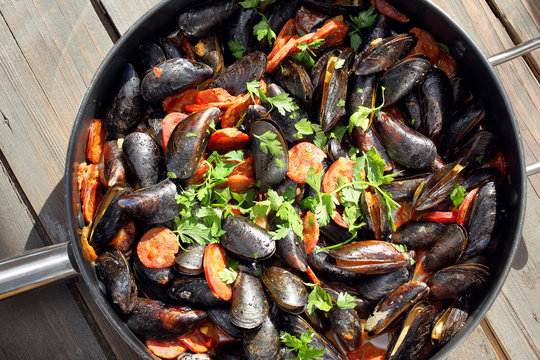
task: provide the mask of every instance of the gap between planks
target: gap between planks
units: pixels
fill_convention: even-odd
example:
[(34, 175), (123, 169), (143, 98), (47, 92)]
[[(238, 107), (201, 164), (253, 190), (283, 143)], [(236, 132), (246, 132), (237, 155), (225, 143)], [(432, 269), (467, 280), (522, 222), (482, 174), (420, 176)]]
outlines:
[(479, 325), (482, 330), (485, 336), (488, 340), (493, 350), (497, 356), (501, 360), (508, 360), (512, 359), (504, 347), (502, 343), (492, 327), (489, 320), (486, 315)]
[(91, 3), (99, 19), (103, 25), (106, 31), (113, 43), (117, 42), (121, 36), (121, 35), (115, 24), (107, 11), (100, 0), (90, 0), (90, 4)]
[[(524, 42), (514, 27), (499, 7), (494, 0), (486, 0), (486, 2), (492, 11), (495, 16), (501, 23), (514, 45), (518, 45)], [(531, 70), (536, 80), (540, 82), (540, 67), (538, 63), (534, 60), (530, 53), (526, 53), (523, 57), (527, 65)]]

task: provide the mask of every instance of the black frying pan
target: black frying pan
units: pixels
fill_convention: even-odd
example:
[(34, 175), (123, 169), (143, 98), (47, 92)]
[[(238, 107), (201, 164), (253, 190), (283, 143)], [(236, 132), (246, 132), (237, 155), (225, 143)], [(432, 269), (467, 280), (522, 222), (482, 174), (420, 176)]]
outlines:
[[(135, 23), (110, 51), (98, 69), (82, 102), (73, 127), (68, 149), (65, 173), (65, 202), (70, 241), (0, 263), (0, 299), (34, 287), (74, 275), (79, 272), (89, 288), (89, 296), (99, 305), (104, 315), (125, 340), (142, 358), (157, 359), (129, 329), (116, 313), (101, 291), (92, 264), (84, 260), (79, 243), (80, 216), (79, 211), (79, 197), (77, 185), (78, 164), (85, 161), (85, 150), (90, 120), (104, 115), (106, 108), (113, 96), (122, 71), (128, 59), (132, 59), (138, 45), (146, 41), (170, 32), (176, 25), (176, 15), (179, 10), (201, 2), (197, 0), (166, 0), (157, 5)], [(434, 355), (432, 359), (444, 359), (465, 338), (473, 331), (489, 309), (499, 292), (509, 271), (515, 251), (520, 240), (525, 208), (525, 198), (526, 182), (524, 158), (518, 128), (509, 102), (501, 84), (488, 60), (463, 30), (447, 15), (427, 0), (393, 0), (394, 4), (411, 18), (414, 24), (431, 32), (437, 40), (448, 45), (459, 66), (460, 74), (468, 78), (475, 94), (483, 99), (488, 113), (486, 127), (504, 141), (499, 144), (507, 165), (509, 184), (507, 191), (507, 208), (508, 214), (503, 227), (503, 233), (495, 255), (496, 259), (487, 288), (477, 296), (473, 310), (464, 328), (448, 343)], [(31, 261), (42, 261), (40, 276), (25, 273)]]

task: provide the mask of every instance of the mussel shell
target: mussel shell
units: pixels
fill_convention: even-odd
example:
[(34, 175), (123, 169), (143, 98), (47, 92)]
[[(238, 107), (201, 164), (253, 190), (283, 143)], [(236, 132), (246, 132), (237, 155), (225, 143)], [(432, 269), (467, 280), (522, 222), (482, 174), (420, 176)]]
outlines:
[(459, 144), (462, 140), (466, 138), (469, 133), (476, 128), (479, 123), (483, 120), (486, 114), (482, 101), (478, 99), (473, 99), (466, 104), (444, 124), (444, 133), (441, 139), (441, 153), (443, 154), (448, 150)]
[(205, 64), (182, 58), (173, 58), (165, 61), (155, 67), (145, 75), (141, 83), (141, 93), (144, 99), (149, 102), (156, 102), (164, 99), (169, 96), (186, 89), (191, 86), (195, 86), (211, 76), (213, 72), (212, 68)]
[[(244, 49), (242, 55), (250, 53), (256, 50), (257, 44), (256, 38), (253, 34), (253, 28), (260, 20), (260, 15), (253, 9), (246, 9), (242, 8), (238, 13), (238, 15), (231, 20), (228, 25), (228, 29), (225, 34), (226, 38), (226, 45), (232, 42), (240, 42), (243, 46)], [(237, 60), (231, 55), (229, 55), (230, 59)]]
[(366, 321), (365, 328), (369, 335), (378, 334), (386, 328), (401, 315), (421, 300), (427, 297), (430, 290), (426, 284), (422, 282), (409, 282), (400, 286), (394, 290), (383, 300), (378, 304), (373, 313)]
[(384, 171), (393, 171), (394, 165), (392, 161), (388, 155), (385, 149), (373, 127), (370, 126), (365, 132), (361, 127), (357, 126), (353, 128), (352, 137), (352, 144), (360, 150), (364, 152), (369, 152), (373, 147), (380, 157), (381, 157), (385, 164)]
[[(338, 56), (331, 56), (328, 61), (324, 75), (322, 94), (319, 111), (319, 120), (322, 130), (326, 132), (336, 125), (340, 118), (346, 113), (345, 106), (340, 104), (340, 102), (346, 100), (347, 94), (349, 64), (351, 59), (352, 51), (349, 47), (340, 51)], [(336, 66), (338, 61), (344, 61), (344, 64), (339, 68)]]
[(478, 255), (483, 255), (486, 250), (492, 241), (494, 230), (496, 223), (498, 211), (501, 207), (500, 201), (497, 196), (497, 190), (494, 182), (488, 182), (479, 189), (473, 203), (469, 222), (467, 227), (469, 232), (469, 243), (465, 251), (466, 257), (472, 257)]
[(409, 247), (415, 248), (425, 248), (432, 247), (444, 232), (447, 226), (446, 224), (434, 222), (419, 221), (421, 222), (409, 223), (402, 226), (394, 233), (393, 242), (397, 244), (403, 244)]
[(113, 305), (117, 310), (123, 314), (127, 314), (133, 310), (137, 297), (137, 287), (128, 263), (120, 251), (116, 250), (104, 253), (99, 256), (95, 263), (97, 276), (100, 281), (104, 283), (107, 293), (110, 298)]
[(380, 86), (385, 88), (385, 105), (387, 106), (395, 103), (406, 94), (411, 91), (414, 86), (418, 84), (431, 67), (431, 65), (428, 59), (421, 55), (412, 55), (402, 60), (386, 71), (382, 76), (380, 82)]
[(98, 250), (110, 242), (126, 221), (127, 217), (126, 215), (118, 204), (119, 197), (129, 193), (133, 190), (128, 187), (124, 187), (124, 184), (120, 184), (109, 189), (106, 193), (96, 212), (96, 214), (93, 220), (89, 239), (92, 246)]
[(470, 95), (470, 88), (468, 83), (466, 79), (462, 77), (457, 76), (452, 78), (452, 86), (453, 90), (454, 104), (458, 107), (460, 107)]
[[(217, 121), (221, 113), (220, 108), (213, 107), (202, 111), (192, 114), (179, 123), (174, 129), (167, 145), (166, 156), (166, 165), (167, 171), (174, 173), (180, 179), (188, 179), (194, 174), (200, 160), (206, 149), (206, 146), (211, 135), (209, 129), (211, 123)], [(198, 136), (190, 136), (196, 134)]]
[(392, 195), (392, 199), (397, 202), (409, 202), (413, 199), (415, 190), (419, 187), (418, 186), (425, 180), (426, 174), (406, 178), (402, 178), (396, 179), (391, 183), (386, 185), (382, 185), (381, 188), (388, 192)]
[(384, 274), (365, 276), (362, 280), (357, 283), (356, 288), (359, 291), (363, 298), (374, 301), (378, 301), (385, 297), (395, 289), (408, 281), (410, 273), (408, 267), (404, 267), (395, 271)]
[(361, 106), (370, 108), (374, 108), (376, 104), (377, 87), (378, 79), (378, 75), (366, 75), (368, 76), (351, 75), (349, 79), (348, 96), (346, 107), (348, 114), (353, 114), (356, 110), (358, 106)]
[(222, 88), (228, 91), (230, 95), (237, 96), (247, 91), (247, 83), (260, 79), (266, 70), (267, 64), (267, 58), (264, 53), (257, 51), (246, 55), (239, 59), (225, 70), (215, 81), (210, 84), (209, 88)]
[(423, 302), (418, 304), (411, 309), (406, 317), (399, 333), (395, 335), (387, 353), (386, 360), (410, 360), (417, 359), (423, 347), (429, 339), (432, 319), (436, 312), (436, 308), (426, 302)]
[(420, 99), (419, 88), (420, 87), (416, 86), (402, 98), (402, 109), (406, 117), (411, 128), (422, 133), (424, 129), (424, 121), (422, 113), (422, 105)]
[(414, 194), (412, 205), (416, 210), (426, 210), (436, 206), (448, 198), (454, 187), (458, 182), (464, 167), (457, 163), (453, 163), (444, 166), (437, 170), (429, 176), (419, 185)]
[(118, 140), (111, 140), (104, 143), (103, 152), (104, 171), (105, 181), (108, 188), (112, 187), (122, 182), (126, 181), (127, 171), (127, 164), (125, 160), (122, 148), (118, 146)]
[(497, 149), (496, 140), (495, 135), (488, 131), (483, 130), (476, 133), (465, 143), (451, 151), (448, 156), (449, 159), (459, 159), (460, 163), (464, 165), (477, 163), (481, 159), (490, 159)]
[(384, 39), (375, 45), (368, 49), (363, 59), (355, 70), (356, 75), (368, 75), (389, 69), (408, 53), (416, 44), (418, 40), (414, 34), (411, 33), (407, 34), (400, 34)]
[(459, 300), (454, 302), (451, 306), (445, 309), (437, 318), (434, 323), (431, 335), (432, 340), (436, 345), (441, 346), (448, 342), (464, 325), (469, 315), (469, 296), (462, 296)]
[(360, 319), (354, 308), (350, 309), (343, 309), (336, 305), (335, 304), (338, 298), (338, 294), (337, 290), (325, 288), (325, 290), (332, 298), (334, 304), (328, 313), (328, 317), (331, 328), (337, 338), (346, 349), (348, 351), (354, 351), (361, 343), (363, 327)]
[(308, 294), (302, 280), (297, 276), (282, 268), (273, 266), (265, 269), (262, 275), (261, 279), (266, 289), (272, 298), (281, 309), (292, 314), (298, 314), (304, 311), (305, 306), (307, 303)]
[(200, 274), (204, 271), (203, 266), (204, 250), (205, 252), (206, 247), (205, 245), (195, 244), (190, 244), (184, 250), (180, 250), (175, 259), (175, 268), (179, 273), (189, 275), (196, 275)]
[(355, 283), (362, 278), (362, 275), (342, 269), (336, 266), (333, 260), (328, 253), (328, 251), (320, 251), (322, 248), (317, 244), (314, 251), (307, 255), (308, 263), (312, 269), (316, 271), (318, 275), (325, 277), (334, 281), (345, 283)]
[(217, 306), (225, 304), (225, 301), (213, 294), (205, 278), (186, 278), (174, 282), (167, 291), (167, 297), (170, 302), (174, 304), (180, 304), (185, 303), (200, 307), (201, 306), (206, 307)]
[(207, 314), (203, 311), (195, 310), (185, 306), (169, 306), (159, 301), (142, 298), (138, 298), (135, 307), (127, 319), (127, 325), (131, 331), (143, 338), (162, 339), (171, 339), (176, 337), (189, 331), (207, 318)]
[(205, 353), (198, 353), (184, 352), (176, 359), (179, 360), (211, 360), (213, 359), (209, 354)]
[(222, 221), (222, 229), (227, 232), (221, 238), (221, 244), (229, 251), (242, 258), (249, 260), (263, 260), (268, 258), (274, 254), (276, 247), (275, 241), (272, 237), (266, 230), (247, 219), (237, 214), (230, 214)]
[(181, 13), (178, 18), (178, 27), (187, 37), (201, 38), (212, 34), (217, 29), (240, 8), (239, 3), (223, 0), (221, 1), (217, 1), (190, 9)]
[(312, 68), (311, 67), (310, 76), (313, 87), (313, 99), (320, 100), (322, 94), (322, 90), (324, 85), (325, 74), (328, 62), (331, 57), (339, 55), (339, 50), (334, 48), (330, 48), (323, 53), (317, 60)]
[(333, 250), (328, 254), (336, 259), (336, 266), (343, 269), (364, 274), (381, 274), (391, 272), (403, 267), (408, 266), (410, 261), (408, 254), (400, 252), (393, 247), (390, 243), (384, 241), (372, 240), (367, 241), (358, 241), (350, 243)]
[(467, 245), (467, 241), (468, 237), (465, 229), (459, 225), (455, 224), (450, 224), (435, 244), (426, 255), (423, 265), (425, 270), (433, 272), (446, 267), (456, 264), (463, 253)]
[(475, 264), (459, 264), (440, 270), (434, 274), (428, 279), (427, 284), (430, 288), (431, 296), (435, 299), (456, 299), (464, 295), (480, 289), (486, 284), (490, 275), (489, 268), (483, 265)]
[(163, 51), (165, 55), (166, 59), (170, 59), (174, 58), (185, 57), (183, 52), (176, 42), (172, 40), (173, 39), (166, 37), (168, 38), (160, 38), (156, 40), (156, 43), (160, 46)]
[(278, 331), (273, 323), (268, 316), (264, 320), (260, 328), (254, 331), (246, 332), (243, 341), (243, 346), (246, 359), (251, 360), (272, 360), (276, 359), (280, 350), (280, 345), (281, 345)]
[(288, 20), (294, 17), (300, 2), (300, 0), (279, 0), (268, 18), (268, 23), (271, 29), (277, 34), (278, 34)]
[(302, 0), (302, 4), (308, 8), (314, 11), (321, 12), (331, 16), (347, 14), (357, 14), (358, 12), (366, 10), (369, 6), (369, 1), (366, 0), (352, 1), (348, 5), (346, 1), (339, 1), (341, 2), (334, 1)]
[(174, 219), (175, 215), (177, 217), (182, 206), (176, 203), (175, 198), (177, 191), (176, 185), (168, 178), (156, 184), (136, 191), (125, 195), (120, 198), (118, 202), (119, 206), (131, 217), (149, 224), (159, 224)]
[(161, 268), (161, 269), (150, 268), (144, 265), (140, 260), (136, 252), (133, 255), (133, 267), (134, 275), (140, 290), (146, 297), (163, 301), (167, 300), (165, 294), (171, 283), (174, 280), (175, 274), (172, 267)]
[[(285, 177), (287, 173), (289, 165), (288, 160), (288, 149), (286, 141), (277, 127), (270, 121), (263, 119), (255, 122), (251, 124), (250, 136), (251, 140), (251, 147), (254, 159), (255, 173), (256, 179), (259, 183), (259, 187), (262, 192), (266, 192), (270, 188), (277, 186)], [(268, 151), (263, 151), (261, 147), (261, 140), (256, 136), (261, 136), (268, 132), (275, 134), (277, 140), (281, 146), (281, 154), (275, 155)]]
[(232, 303), (230, 313), (230, 320), (232, 324), (240, 328), (247, 330), (255, 329), (261, 325), (267, 317), (269, 309), (269, 304), (263, 289), (261, 281), (255, 276), (243, 271), (240, 271), (233, 285), (232, 292)]
[(288, 232), (285, 237), (276, 242), (277, 252), (286, 263), (293, 268), (304, 273), (307, 269), (307, 259), (305, 242), (290, 228)]
[(281, 314), (279, 321), (281, 329), (298, 338), (308, 331), (315, 333), (309, 345), (319, 349), (326, 349), (326, 350), (322, 358), (325, 360), (343, 360), (345, 359), (328, 340), (315, 331), (305, 320), (298, 316), (286, 313)]
[(492, 182), (495, 181), (498, 175), (498, 170), (494, 168), (473, 168), (467, 167), (464, 172), (460, 179), (459, 184), (469, 191), (475, 188), (479, 188), (488, 182)]
[(207, 310), (208, 315), (211, 320), (221, 329), (233, 336), (240, 339), (244, 337), (244, 331), (241, 329), (233, 325), (230, 321), (230, 306), (222, 306), (218, 307), (214, 307)]
[(437, 139), (442, 129), (443, 124), (447, 123), (453, 109), (453, 95), (450, 82), (445, 72), (433, 66), (426, 74), (423, 82), (420, 87), (424, 126), (424, 134), (431, 139)]
[[(260, 119), (268, 117), (267, 116), (267, 110), (264, 106), (260, 105), (251, 105), (248, 107), (243, 125), (244, 125), (248, 128), (250, 127), (252, 123)], [(273, 85), (269, 85), (268, 89)]]
[(163, 50), (156, 42), (148, 41), (138, 46), (135, 64), (137, 70), (139, 74), (143, 75), (154, 67), (162, 62), (168, 60)]
[(376, 130), (387, 153), (391, 159), (408, 168), (417, 169), (424, 169), (430, 166), (434, 162), (436, 155), (436, 148), (433, 142), (428, 138), (421, 134), (416, 132), (400, 122), (392, 118), (384, 112), (380, 112), (378, 117), (374, 119)]
[(224, 67), (224, 61), (223, 56), (219, 42), (218, 37), (214, 35), (199, 40), (199, 41), (194, 47), (195, 53), (200, 60), (204, 63), (210, 66), (213, 70), (215, 75), (219, 74), (223, 71)]
[(386, 39), (389, 35), (389, 31), (388, 26), (389, 22), (389, 18), (384, 15), (380, 13), (378, 13), (373, 24), (368, 31), (368, 35), (364, 37), (356, 53), (354, 62), (352, 70), (356, 73), (360, 63), (362, 62), (367, 52), (371, 47), (374, 42), (379, 41), (378, 39)]
[(384, 240), (388, 241), (391, 239), (393, 232), (391, 225), (389, 222), (384, 209), (381, 204), (378, 194), (376, 192), (372, 193), (366, 190), (362, 194), (360, 201), (360, 207), (366, 226), (364, 230), (367, 233), (366, 238), (378, 240)]
[(333, 162), (337, 161), (340, 157), (349, 158), (349, 157), (345, 148), (344, 148), (342, 143), (336, 138), (332, 138), (327, 141), (326, 147), (325, 149), (331, 162)]
[(121, 86), (106, 114), (104, 123), (108, 136), (115, 138), (124, 137), (136, 128), (138, 124), (141, 120), (143, 115), (143, 101), (141, 94), (140, 85), (141, 81), (132, 64), (127, 64), (126, 68), (123, 73), (121, 81)]
[(138, 132), (133, 132), (126, 136), (122, 146), (130, 171), (134, 178), (136, 184), (143, 188), (158, 183), (161, 169), (161, 152), (152, 138), (148, 133)]
[(155, 111), (150, 113), (148, 117), (145, 121), (147, 131), (149, 134), (160, 148), (163, 149), (162, 140), (162, 121), (168, 113), (161, 111)]
[(310, 103), (313, 92), (313, 87), (309, 76), (304, 68), (293, 61), (289, 59), (282, 63), (272, 74), (274, 81), (296, 98), (301, 100), (304, 104)]

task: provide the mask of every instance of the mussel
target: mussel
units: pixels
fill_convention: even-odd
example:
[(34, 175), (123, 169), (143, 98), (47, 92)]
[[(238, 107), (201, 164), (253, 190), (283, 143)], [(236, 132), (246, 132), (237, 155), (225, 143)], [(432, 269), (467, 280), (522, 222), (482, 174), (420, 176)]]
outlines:
[(386, 71), (381, 78), (380, 85), (385, 88), (384, 96), (385, 98), (385, 105), (390, 105), (395, 103), (409, 92), (413, 87), (419, 83), (427, 72), (431, 67), (429, 60), (424, 55), (412, 55), (405, 58)]
[(208, 87), (211, 88), (222, 88), (228, 91), (231, 95), (236, 96), (244, 93), (247, 89), (247, 83), (260, 79), (264, 73), (267, 65), (267, 58), (264, 53), (257, 51), (252, 53), (245, 55), (230, 66)]
[(411, 34), (400, 34), (382, 40), (368, 49), (364, 57), (355, 70), (356, 75), (368, 75), (383, 71), (388, 69), (395, 64), (411, 50), (416, 44), (418, 40), (414, 34), (410, 33)]
[(272, 237), (266, 230), (247, 219), (237, 214), (230, 214), (222, 221), (222, 227), (226, 232), (221, 239), (221, 244), (229, 251), (242, 258), (250, 260), (263, 260), (268, 258), (274, 254), (276, 247), (275, 241)]
[(308, 295), (305, 287), (301, 279), (292, 273), (280, 267), (267, 267), (263, 273), (261, 279), (265, 287), (272, 298), (280, 308), (289, 313), (296, 314), (303, 312), (306, 304)]
[(199, 38), (210, 35), (234, 14), (240, 7), (238, 3), (224, 0), (217, 1), (190, 9), (181, 13), (178, 18), (178, 27), (184, 34), (190, 37)]
[(246, 271), (239, 271), (237, 278), (233, 285), (232, 294), (232, 303), (230, 313), (230, 320), (233, 325), (246, 330), (256, 329), (266, 320), (269, 309), (269, 304), (265, 294), (260, 280), (255, 276)]
[(134, 178), (136, 184), (143, 188), (158, 183), (161, 169), (161, 152), (152, 138), (148, 133), (138, 132), (133, 132), (126, 136), (122, 146), (123, 151), (127, 160), (128, 165)]

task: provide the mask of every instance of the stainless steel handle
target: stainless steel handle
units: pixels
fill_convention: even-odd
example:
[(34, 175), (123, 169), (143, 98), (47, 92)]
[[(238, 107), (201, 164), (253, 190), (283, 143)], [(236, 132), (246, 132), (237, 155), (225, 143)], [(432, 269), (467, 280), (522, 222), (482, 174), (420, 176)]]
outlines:
[[(492, 66), (496, 66), (511, 60), (528, 53), (536, 49), (540, 48), (540, 37), (538, 37), (527, 41), (514, 47), (492, 56), (488, 58), (488, 60)], [(526, 172), (527, 176), (530, 176), (540, 172), (540, 162), (536, 162), (526, 167)]]
[(0, 262), (0, 300), (53, 282), (69, 278), (77, 274), (76, 270), (73, 266), (70, 260), (69, 253), (71, 251), (69, 242), (65, 242), (31, 251), (18, 256), (7, 259)]
[(540, 47), (540, 37), (535, 38), (525, 42), (488, 58), (488, 60), (492, 66), (496, 66), (511, 60), (528, 53)]

